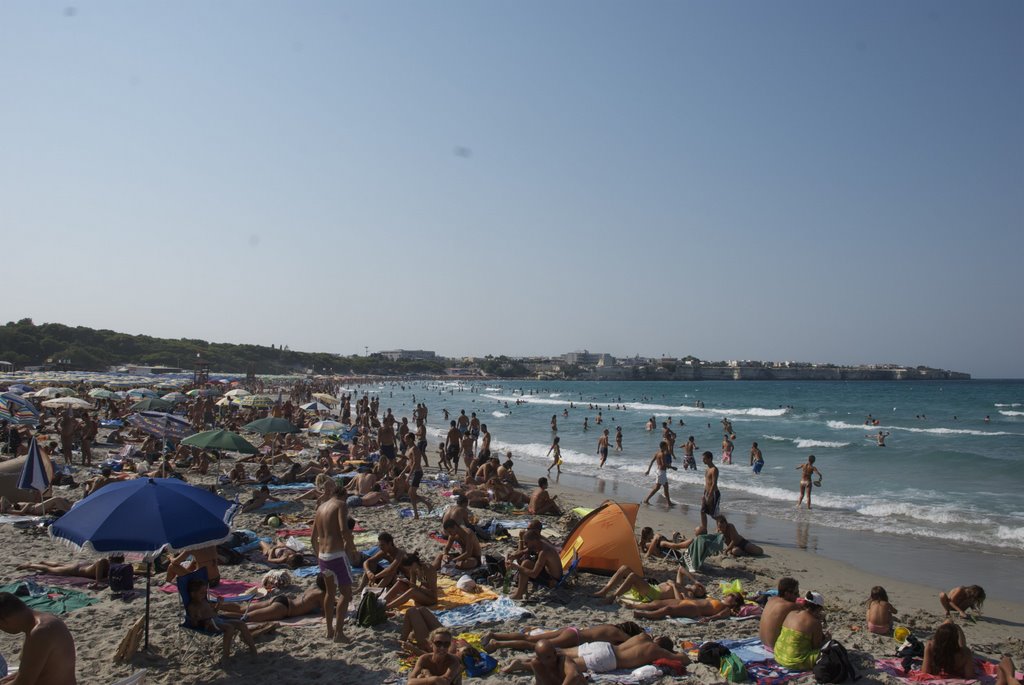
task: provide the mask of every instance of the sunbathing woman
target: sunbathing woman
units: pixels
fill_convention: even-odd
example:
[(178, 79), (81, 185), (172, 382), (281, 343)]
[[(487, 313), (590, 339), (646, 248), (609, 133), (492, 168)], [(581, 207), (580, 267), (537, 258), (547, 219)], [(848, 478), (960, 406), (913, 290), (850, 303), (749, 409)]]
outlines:
[[(443, 626), (432, 611), (426, 607), (411, 607), (405, 611), (401, 635), (401, 644), (404, 650), (414, 656), (418, 656), (432, 651), (430, 636), (433, 631)], [(468, 643), (462, 640), (454, 640), (449, 647), (449, 652), (460, 656), (468, 649), (473, 649)]]
[(509, 649), (525, 651), (533, 650), (537, 642), (547, 640), (553, 647), (560, 648), (575, 647), (588, 642), (607, 642), (613, 644), (620, 644), (644, 631), (636, 622), (628, 621), (623, 623), (600, 625), (588, 628), (569, 627), (554, 631), (526, 633), (486, 633), (480, 643), (489, 654), (500, 649)]
[(418, 606), (433, 606), (437, 604), (437, 571), (431, 566), (423, 563), (418, 554), (414, 552), (403, 556), (398, 563), (398, 576), (394, 583), (387, 592), (387, 609), (393, 609), (399, 607), (411, 600)]
[(408, 685), (461, 685), (464, 667), (461, 658), (452, 653), (451, 648), (456, 643), (449, 628), (439, 627), (429, 633), (428, 641), (432, 650), (419, 656), (411, 671), (408, 681)]
[(704, 622), (736, 615), (743, 604), (742, 596), (736, 593), (725, 594), (722, 601), (710, 598), (701, 599), (657, 600), (646, 604), (623, 601), (624, 605), (635, 609), (633, 617), (644, 619), (660, 619), (670, 617), (680, 617), (698, 619)]
[(288, 618), (317, 614), (321, 612), (326, 584), (322, 574), (317, 574), (315, 586), (306, 589), (299, 597), (290, 597), (286, 595), (279, 595), (267, 600), (254, 601), (246, 607), (239, 604), (221, 604), (217, 607), (221, 613), (228, 617), (233, 618), (237, 617), (246, 622), (262, 622), (277, 621)]
[(5, 497), (0, 496), (0, 514), (20, 515), (31, 516), (41, 516), (51, 513), (64, 513), (70, 510), (72, 506), (72, 502), (68, 499), (64, 497), (52, 497), (40, 503), (31, 503), (27, 502), (17, 503), (12, 503)]
[(318, 505), (332, 498), (338, 487), (337, 481), (326, 474), (322, 473), (317, 475), (314, 482), (315, 487), (295, 499), (316, 499)]
[(95, 581), (88, 586), (93, 589), (100, 587), (107, 580), (111, 563), (124, 563), (124, 556), (114, 555), (107, 558), (103, 558), (90, 562), (83, 562), (68, 564), (62, 564), (46, 561), (21, 564), (16, 567), (22, 570), (29, 570), (39, 573), (62, 576), (89, 578)]
[(646, 527), (642, 529), (639, 547), (645, 553), (645, 557), (649, 558), (653, 556), (661, 556), (671, 551), (684, 549), (688, 548), (692, 541), (685, 540), (685, 536), (678, 532), (674, 533), (671, 539), (660, 534), (655, 535), (653, 528)]
[(690, 574), (683, 565), (678, 566), (676, 578), (657, 585), (650, 584), (642, 577), (638, 575), (627, 566), (623, 565), (613, 575), (606, 585), (591, 596), (604, 598), (606, 603), (610, 604), (618, 597), (634, 591), (642, 602), (666, 599), (702, 599), (706, 597), (706, 588)]
[(259, 542), (261, 550), (269, 563), (286, 565), (290, 568), (295, 569), (299, 568), (305, 565), (305, 555), (292, 549), (283, 543), (274, 544), (261, 541)]

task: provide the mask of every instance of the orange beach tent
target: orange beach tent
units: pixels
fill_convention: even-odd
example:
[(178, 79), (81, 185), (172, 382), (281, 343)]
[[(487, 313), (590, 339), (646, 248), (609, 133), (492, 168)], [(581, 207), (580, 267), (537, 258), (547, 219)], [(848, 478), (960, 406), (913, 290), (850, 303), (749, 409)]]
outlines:
[(634, 534), (639, 505), (634, 503), (621, 504), (613, 501), (607, 501), (584, 517), (568, 535), (561, 551), (563, 569), (570, 565), (575, 554), (579, 559), (578, 570), (611, 576), (623, 564), (643, 578), (643, 567), (640, 553)]

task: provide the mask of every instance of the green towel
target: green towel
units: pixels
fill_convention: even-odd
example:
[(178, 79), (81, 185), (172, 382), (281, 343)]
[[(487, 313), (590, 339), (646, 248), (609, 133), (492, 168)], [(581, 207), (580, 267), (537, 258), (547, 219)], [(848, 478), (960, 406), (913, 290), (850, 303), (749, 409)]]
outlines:
[(100, 602), (100, 600), (78, 591), (63, 588), (40, 586), (34, 584), (30, 586), (25, 580), (0, 586), (0, 592), (7, 592), (15, 595), (25, 603), (29, 608), (40, 611), (60, 615)]
[(708, 556), (720, 553), (724, 548), (724, 536), (721, 534), (703, 534), (695, 537), (690, 545), (683, 552), (684, 561), (688, 570), (692, 573), (698, 572), (701, 566)]

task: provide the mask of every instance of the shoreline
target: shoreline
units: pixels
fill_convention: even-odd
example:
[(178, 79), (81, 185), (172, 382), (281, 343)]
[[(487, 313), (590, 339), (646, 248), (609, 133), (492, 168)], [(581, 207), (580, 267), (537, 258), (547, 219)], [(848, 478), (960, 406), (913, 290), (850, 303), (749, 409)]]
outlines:
[[(1024, 603), (1020, 602), (1019, 570), (1024, 558), (1018, 555), (997, 553), (989, 549), (976, 551), (963, 544), (906, 536), (897, 536), (825, 526), (815, 522), (812, 514), (803, 521), (782, 520), (763, 513), (757, 514), (729, 512), (727, 498), (723, 498), (722, 511), (744, 536), (758, 544), (847, 565), (858, 572), (902, 582), (904, 578), (912, 578), (911, 585), (928, 587), (936, 593), (961, 584), (977, 584), (984, 587), (990, 599), (998, 599), (1017, 603), (1017, 613), (1024, 621)], [(649, 518), (658, 521), (662, 528), (654, 527), (659, 533), (679, 530), (689, 538), (699, 523), (700, 490), (690, 485), (672, 484), (670, 475), (670, 492), (675, 506), (669, 510), (664, 503), (641, 506), (636, 534)], [(605, 499), (641, 503), (647, 492), (630, 484), (603, 480), (598, 476), (563, 474), (557, 481), (553, 472), (549, 479), (552, 492), (564, 492), (573, 498), (591, 502), (585, 506), (595, 506)], [(533, 484), (538, 477), (547, 475), (544, 469), (524, 460), (515, 462), (522, 482)]]

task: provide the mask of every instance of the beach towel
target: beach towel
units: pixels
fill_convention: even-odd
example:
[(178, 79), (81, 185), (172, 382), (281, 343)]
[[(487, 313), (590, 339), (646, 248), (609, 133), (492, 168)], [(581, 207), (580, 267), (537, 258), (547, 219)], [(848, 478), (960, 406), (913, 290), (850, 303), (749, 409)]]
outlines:
[(683, 551), (683, 560), (688, 570), (692, 573), (698, 572), (701, 566), (708, 556), (720, 553), (724, 548), (724, 536), (721, 534), (716, 534), (710, 535), (707, 534), (695, 536), (688, 548)]
[(761, 661), (745, 663), (750, 680), (759, 685), (779, 685), (800, 677), (808, 677), (813, 680), (813, 673), (809, 671), (792, 671), (781, 666), (772, 659)]
[(34, 524), (44, 520), (44, 517), (36, 516), (6, 515), (0, 515), (0, 524), (12, 524), (23, 523)]
[(501, 597), (495, 600), (461, 606), (436, 612), (437, 618), (445, 627), (472, 626), (479, 624), (517, 619), (533, 615), (529, 611), (521, 607), (508, 597)]
[(323, 625), (324, 620), (322, 615), (309, 615), (305, 616), (292, 617), (268, 622), (249, 622), (249, 626), (257, 626), (264, 625), (268, 623), (273, 623), (278, 625), (278, 627), (313, 627)]
[(312, 483), (298, 482), (297, 483), (279, 484), (267, 484), (270, 491), (305, 491), (313, 489), (316, 486)]
[[(443, 515), (444, 509), (442, 508), (438, 508), (436, 509), (432, 509), (428, 511), (420, 513), (420, 518), (439, 518)], [(404, 519), (413, 519), (414, 513), (412, 508), (404, 508), (399, 510), (399, 516)]]
[(255, 511), (269, 511), (289, 507), (296, 503), (289, 501), (267, 501)]
[(773, 659), (773, 654), (766, 649), (758, 636), (745, 639), (737, 640), (719, 640), (718, 643), (727, 648), (745, 663), (758, 662)]
[[(438, 580), (438, 603), (430, 609), (436, 613), (444, 610), (498, 599), (498, 595), (491, 590), (478, 586), (478, 592), (470, 593), (460, 590), (453, 579), (439, 575)], [(415, 605), (412, 599), (396, 609), (401, 612)]]
[[(671, 617), (666, 619), (680, 624), (687, 625), (696, 624), (700, 623), (700, 620), (686, 617)], [(728, 620), (736, 622), (739, 622), (751, 620), (759, 618), (759, 616), (731, 616)]]
[(47, 586), (41, 586), (30, 580), (11, 583), (0, 587), (0, 592), (7, 592), (18, 596), (28, 607), (40, 611), (60, 615), (94, 604), (99, 603), (100, 600), (76, 590)]
[[(973, 679), (944, 678), (922, 673), (919, 669), (921, 665), (917, 664), (917, 670), (912, 670), (908, 673), (903, 670), (901, 658), (888, 658), (876, 659), (875, 665), (878, 670), (890, 675), (906, 683), (926, 683), (930, 685), (968, 685), (972, 683), (991, 683), (995, 681), (998, 669), (997, 664), (979, 657), (975, 657), (975, 671), (979, 678)], [(1018, 672), (1014, 675), (1019, 680), (1024, 679), (1024, 674)]]
[(21, 581), (32, 581), (41, 586), (60, 586), (85, 589), (94, 582), (94, 579), (74, 576), (67, 576), (39, 573), (19, 579)]
[[(225, 600), (232, 598), (248, 597), (257, 586), (255, 584), (242, 581), (221, 579), (216, 588), (209, 588), (209, 594)], [(172, 583), (167, 583), (158, 588), (165, 593), (173, 594), (178, 592), (178, 588), (176, 584)]]
[(311, 526), (306, 528), (278, 529), (275, 534), (280, 537), (287, 537), (291, 536), (298, 537), (307, 537), (311, 536), (312, 530)]

